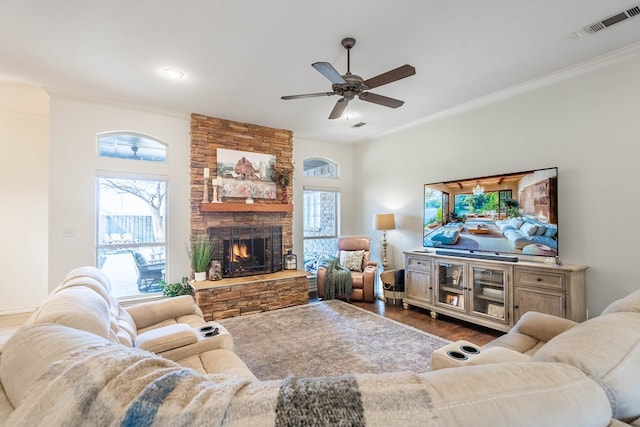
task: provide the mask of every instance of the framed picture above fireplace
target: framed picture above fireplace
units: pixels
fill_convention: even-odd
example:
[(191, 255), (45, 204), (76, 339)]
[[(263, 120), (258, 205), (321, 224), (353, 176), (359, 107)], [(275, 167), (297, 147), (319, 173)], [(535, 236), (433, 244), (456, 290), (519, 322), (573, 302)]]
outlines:
[(276, 156), (267, 154), (218, 148), (216, 153), (217, 157), (217, 177), (220, 187), (221, 195), (224, 197), (276, 199), (276, 183), (272, 180), (269, 172), (276, 163)]

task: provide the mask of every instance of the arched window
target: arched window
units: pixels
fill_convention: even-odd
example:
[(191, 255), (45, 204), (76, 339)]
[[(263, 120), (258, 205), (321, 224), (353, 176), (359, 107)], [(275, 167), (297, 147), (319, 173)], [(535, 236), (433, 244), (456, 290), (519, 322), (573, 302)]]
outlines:
[(115, 132), (104, 132), (97, 135), (99, 157), (105, 157), (104, 165), (110, 170), (101, 170), (96, 177), (96, 264), (110, 279), (114, 296), (121, 298), (138, 297), (145, 294), (160, 292), (166, 271), (166, 202), (168, 183), (162, 174), (147, 175), (139, 172), (142, 166), (139, 162), (123, 163), (115, 159), (122, 159), (166, 163), (167, 144), (151, 136), (133, 132)]
[(304, 176), (312, 177), (333, 178), (338, 178), (338, 169), (337, 164), (331, 161), (324, 159), (314, 158), (304, 159), (303, 168), (303, 172)]
[(138, 133), (132, 132), (117, 131), (102, 133), (97, 135), (98, 145), (98, 152), (100, 157), (106, 157), (166, 163), (166, 143), (152, 137)]

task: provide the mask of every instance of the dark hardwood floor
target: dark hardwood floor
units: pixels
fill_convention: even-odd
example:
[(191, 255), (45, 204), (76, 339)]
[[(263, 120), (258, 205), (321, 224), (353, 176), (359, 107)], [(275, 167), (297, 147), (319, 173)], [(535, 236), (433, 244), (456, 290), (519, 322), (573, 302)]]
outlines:
[(405, 310), (402, 305), (394, 305), (377, 299), (374, 303), (364, 302), (353, 302), (353, 305), (429, 333), (453, 341), (462, 340), (466, 340), (478, 345), (483, 345), (502, 335), (502, 332), (479, 326), (444, 316), (439, 315), (437, 319), (433, 319), (428, 311), (414, 306), (407, 310)]

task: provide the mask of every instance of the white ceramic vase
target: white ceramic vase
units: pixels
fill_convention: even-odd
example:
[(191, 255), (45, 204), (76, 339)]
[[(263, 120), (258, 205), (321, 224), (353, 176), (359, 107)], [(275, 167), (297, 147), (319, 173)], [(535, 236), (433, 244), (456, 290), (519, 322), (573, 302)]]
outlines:
[(196, 272), (195, 271), (194, 276), (195, 281), (206, 281), (207, 279), (207, 273), (205, 272)]

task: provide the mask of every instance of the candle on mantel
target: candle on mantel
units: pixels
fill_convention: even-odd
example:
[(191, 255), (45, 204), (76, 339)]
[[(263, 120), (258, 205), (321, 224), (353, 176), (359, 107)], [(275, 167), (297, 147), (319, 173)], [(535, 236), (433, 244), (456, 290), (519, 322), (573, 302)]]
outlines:
[(210, 176), (210, 169), (208, 168), (204, 168), (204, 178), (209, 178)]

